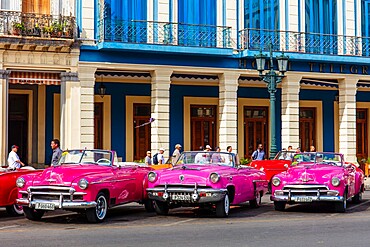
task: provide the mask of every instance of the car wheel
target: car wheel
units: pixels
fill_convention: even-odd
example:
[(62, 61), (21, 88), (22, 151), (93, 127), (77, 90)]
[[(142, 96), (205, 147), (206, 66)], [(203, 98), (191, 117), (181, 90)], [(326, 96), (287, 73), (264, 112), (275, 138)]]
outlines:
[(7, 205), (6, 210), (9, 215), (14, 216), (19, 216), (24, 214), (23, 209), (24, 208), (20, 205), (14, 204), (10, 206), (8, 206)]
[(360, 203), (362, 200), (362, 195), (363, 195), (362, 191), (360, 191), (352, 198), (352, 202), (355, 203)]
[(274, 207), (276, 211), (284, 211), (286, 206), (286, 202), (275, 201), (274, 203)]
[(226, 194), (223, 200), (220, 201), (216, 203), (216, 216), (220, 218), (227, 217), (228, 217), (230, 208), (230, 203), (228, 194)]
[(154, 205), (155, 211), (158, 215), (168, 215), (169, 210), (169, 206), (168, 206), (167, 202), (158, 201), (154, 201)]
[(343, 197), (343, 201), (339, 202), (336, 202), (335, 205), (335, 211), (337, 212), (344, 213), (346, 211), (347, 205), (347, 192), (345, 192)]
[(251, 207), (253, 208), (257, 208), (261, 206), (262, 199), (261, 192), (257, 192), (256, 197), (255, 199), (249, 201)]
[(147, 200), (145, 200), (144, 203), (145, 208), (146, 212), (155, 212), (155, 210), (154, 201), (149, 199)]
[(107, 213), (108, 207), (107, 199), (105, 194), (103, 192), (99, 192), (101, 193), (98, 193), (96, 201), (97, 204), (95, 208), (88, 209), (86, 212), (86, 216), (88, 221), (92, 223), (97, 223), (102, 222), (105, 218)]
[(23, 205), (23, 210), (25, 215), (27, 219), (34, 221), (40, 221), (45, 212), (44, 210), (38, 210), (24, 206)]

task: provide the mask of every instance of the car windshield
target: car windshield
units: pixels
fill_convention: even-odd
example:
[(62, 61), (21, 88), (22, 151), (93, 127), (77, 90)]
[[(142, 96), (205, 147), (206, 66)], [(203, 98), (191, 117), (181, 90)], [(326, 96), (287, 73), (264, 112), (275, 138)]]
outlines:
[(295, 164), (304, 162), (307, 163), (311, 163), (329, 165), (339, 166), (343, 166), (343, 162), (342, 155), (337, 153), (317, 152), (306, 152), (304, 153), (298, 153), (294, 155), (293, 162)]
[(69, 164), (94, 164), (110, 166), (112, 164), (111, 160), (111, 156), (112, 156), (110, 151), (98, 150), (70, 150), (63, 152), (62, 156), (59, 161), (58, 165)]
[(280, 151), (275, 157), (275, 160), (292, 160), (292, 159), (296, 153), (295, 151), (291, 151), (283, 150), (284, 151)]
[(179, 158), (179, 159), (176, 164), (176, 166), (180, 165), (189, 164), (208, 164), (206, 165), (212, 164), (216, 165), (233, 166), (235, 165), (235, 156), (233, 153), (221, 152), (215, 152), (209, 151), (211, 152), (203, 151), (191, 151), (189, 152), (183, 152)]

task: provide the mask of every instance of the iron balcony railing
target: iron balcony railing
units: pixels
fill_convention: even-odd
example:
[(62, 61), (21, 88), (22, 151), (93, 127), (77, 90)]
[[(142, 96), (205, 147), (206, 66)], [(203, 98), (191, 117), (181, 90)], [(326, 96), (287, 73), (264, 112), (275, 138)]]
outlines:
[(256, 29), (246, 29), (239, 31), (239, 48), (243, 50), (269, 50), (269, 44), (272, 44), (272, 49), (275, 51), (282, 51), (328, 55), (341, 55), (364, 56), (370, 56), (370, 37), (361, 37), (338, 35), (334, 35), (314, 33), (310, 33), (287, 31)]
[(148, 21), (140, 21), (134, 20), (130, 21), (104, 18), (99, 20), (98, 24), (99, 32), (98, 40), (101, 42), (117, 42), (143, 44), (154, 44), (180, 46), (197, 47), (231, 48), (232, 48), (232, 43), (230, 35), (231, 29), (230, 27), (206, 25), (185, 24), (179, 23)]
[(32, 36), (48, 38), (59, 38), (72, 39), (76, 38), (77, 33), (76, 28), (76, 24), (75, 17), (71, 16), (58, 16), (48, 15), (29, 13), (25, 13), (14, 11), (0, 11), (0, 35), (21, 36)]

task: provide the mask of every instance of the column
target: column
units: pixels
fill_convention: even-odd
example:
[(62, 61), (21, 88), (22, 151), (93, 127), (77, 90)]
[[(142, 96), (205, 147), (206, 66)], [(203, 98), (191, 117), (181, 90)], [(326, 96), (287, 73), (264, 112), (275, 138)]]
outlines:
[(298, 147), (300, 142), (299, 141), (299, 99), (300, 85), (301, 75), (287, 75), (283, 80), (281, 84), (282, 90), (282, 107), (281, 111), (282, 117), (281, 116), (282, 121), (281, 140), (282, 148), (287, 148), (290, 144), (294, 148)]
[(81, 147), (85, 148), (94, 148), (94, 96), (95, 76), (96, 68), (92, 67), (85, 67), (79, 66), (79, 77), (81, 85)]
[(0, 70), (0, 161), (2, 165), (6, 165), (7, 163), (8, 148), (7, 144), (8, 140), (8, 86), (8, 82), (7, 80), (9, 76), (10, 72), (11, 71), (4, 70)]
[(151, 117), (156, 120), (151, 124), (151, 145), (152, 153), (157, 153), (160, 147), (166, 148), (165, 157), (169, 157), (170, 153), (170, 149), (169, 142), (169, 137), (170, 131), (169, 126), (170, 96), (170, 90), (171, 76), (173, 71), (168, 69), (159, 69), (151, 72)]
[(339, 152), (344, 154), (345, 160), (349, 162), (357, 162), (356, 153), (356, 99), (357, 85), (358, 79), (354, 78), (346, 78), (346, 79), (339, 81)]
[(65, 150), (68, 149), (74, 149), (81, 148), (81, 120), (80, 118), (81, 114), (80, 110), (81, 102), (81, 88), (77, 73), (73, 72), (62, 72), (61, 75), (61, 84), (60, 111), (61, 115), (60, 119), (60, 140), (61, 148)]
[(237, 103), (238, 99), (237, 95), (238, 87), (238, 80), (241, 74), (233, 72), (225, 72), (219, 76), (219, 145), (221, 149), (225, 151), (227, 146), (232, 146), (235, 153), (237, 153), (237, 115)]

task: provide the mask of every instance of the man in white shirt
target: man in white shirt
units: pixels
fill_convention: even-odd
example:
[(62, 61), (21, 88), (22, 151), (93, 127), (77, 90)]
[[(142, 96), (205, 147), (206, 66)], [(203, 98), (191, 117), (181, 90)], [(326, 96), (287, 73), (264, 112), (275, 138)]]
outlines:
[(12, 170), (19, 169), (20, 167), (26, 165), (22, 162), (21, 162), (17, 153), (17, 151), (19, 147), (16, 145), (12, 145), (11, 149), (12, 149), (8, 156), (8, 168)]
[(175, 165), (179, 158), (181, 154), (181, 150), (182, 146), (180, 144), (176, 144), (175, 147), (175, 149), (172, 156), (172, 165)]
[(160, 148), (159, 151), (158, 155), (157, 156), (158, 164), (165, 164), (165, 159), (163, 154), (165, 150), (164, 148)]

